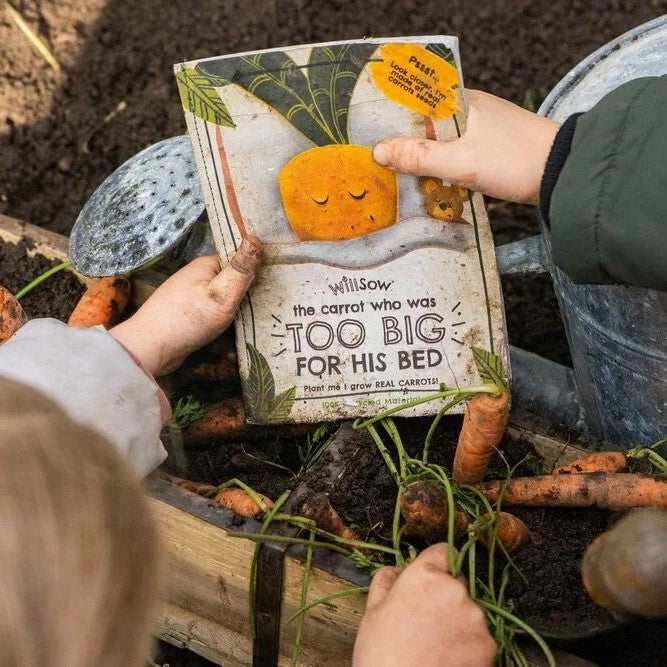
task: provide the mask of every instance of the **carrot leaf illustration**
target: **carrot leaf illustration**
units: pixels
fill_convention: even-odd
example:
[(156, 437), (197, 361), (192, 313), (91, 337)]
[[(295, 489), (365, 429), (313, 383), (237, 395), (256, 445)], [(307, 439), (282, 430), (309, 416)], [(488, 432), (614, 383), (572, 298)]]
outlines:
[(456, 66), (454, 55), (452, 50), (438, 43), (430, 43), (425, 46), (426, 50), (430, 51), (444, 60), (450, 64)]
[(178, 88), (182, 106), (196, 116), (206, 121), (219, 125), (229, 127), (236, 127), (226, 106), (216, 91), (215, 86), (225, 85), (225, 81), (213, 76), (202, 74), (191, 68), (181, 66), (176, 75)]
[(299, 66), (286, 52), (272, 51), (233, 58), (221, 58), (208, 60), (197, 64), (195, 70), (202, 77), (218, 81), (215, 86), (236, 84), (278, 112), (299, 131), (317, 146), (349, 143), (347, 124), (350, 99), (360, 73), (377, 46), (371, 43), (339, 45), (313, 48), (307, 65)]
[(311, 50), (308, 66), (308, 72), (310, 87), (315, 103), (327, 125), (336, 139), (336, 143), (343, 144), (350, 143), (347, 124), (351, 97), (355, 86), (361, 72), (373, 53), (377, 48), (377, 44), (367, 43), (345, 44), (316, 47)]
[(296, 396), (296, 386), (294, 386), (280, 393), (271, 403), (269, 407), (269, 412), (263, 420), (267, 423), (281, 423), (289, 416)]
[(247, 389), (247, 394), (250, 412), (253, 418), (257, 421), (261, 421), (266, 414), (270, 411), (270, 407), (274, 400), (275, 396), (275, 385), (273, 376), (270, 368), (264, 356), (252, 345), (248, 343), (246, 346), (250, 363), (249, 374)]

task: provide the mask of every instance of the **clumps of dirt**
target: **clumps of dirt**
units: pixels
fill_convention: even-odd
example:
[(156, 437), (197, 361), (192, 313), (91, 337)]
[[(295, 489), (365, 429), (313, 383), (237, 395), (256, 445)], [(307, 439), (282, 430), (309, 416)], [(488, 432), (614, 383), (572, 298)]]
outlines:
[[(620, 516), (616, 513), (592, 508), (580, 509), (515, 507), (509, 510), (523, 520), (531, 530), (532, 542), (512, 557), (517, 568), (511, 572), (506, 597), (513, 600), (515, 612), (538, 631), (552, 637), (580, 637), (614, 626), (613, 619), (591, 601), (583, 588), (579, 569), (581, 558), (588, 544), (599, 534), (610, 527)], [(378, 449), (369, 436), (368, 447), (359, 447), (344, 474), (337, 482), (329, 495), (332, 505), (350, 526), (366, 539), (373, 539), (381, 543), (390, 541), (397, 488)], [(499, 447), (503, 458), (496, 457), (488, 477), (506, 478), (508, 465), (514, 469), (514, 475), (532, 475), (542, 473), (542, 462), (528, 442), (505, 435)], [(449, 416), (441, 421), (431, 447), (429, 460), (450, 469), (461, 424), (461, 416)], [(399, 432), (405, 435), (404, 444), (410, 455), (420, 458), (424, 440), (432, 418), (396, 420)], [(477, 566), (481, 572), (486, 568), (485, 548), (477, 548)], [(498, 581), (502, 570), (502, 561), (497, 561), (496, 569)], [(388, 445), (392, 458), (396, 460), (392, 445)]]
[[(63, 270), (53, 275), (27, 295), (20, 301), (28, 318), (50, 317), (66, 321), (85, 289), (85, 285), (70, 271)], [(31, 255), (27, 253), (33, 245), (28, 239), (15, 244), (6, 242), (0, 239), (0, 283), (11, 292), (15, 293), (45, 271), (59, 264), (59, 260), (51, 260), (40, 254)]]

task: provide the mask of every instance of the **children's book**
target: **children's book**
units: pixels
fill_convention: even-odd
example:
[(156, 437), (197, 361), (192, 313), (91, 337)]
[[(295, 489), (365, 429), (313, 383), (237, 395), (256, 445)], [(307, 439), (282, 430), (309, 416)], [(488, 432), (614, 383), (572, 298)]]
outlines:
[(466, 116), (457, 38), (442, 36), (334, 42), (235, 54), (180, 63), (174, 67), (216, 247), (223, 263), (229, 260), (246, 234), (256, 234), (264, 243), (265, 261), (235, 321), (241, 378), (250, 421), (257, 423), (306, 422), (369, 416), (409, 403), (405, 416), (432, 414), (442, 408), (442, 400), (417, 403), (445, 386), (460, 388), (478, 384), (486, 366), (500, 362), (507, 373), (509, 363), (503, 304), (490, 228), (481, 195), (436, 179), (402, 175), (375, 163), (371, 148), (383, 138), (409, 135), (428, 140), (453, 141), (465, 131)]

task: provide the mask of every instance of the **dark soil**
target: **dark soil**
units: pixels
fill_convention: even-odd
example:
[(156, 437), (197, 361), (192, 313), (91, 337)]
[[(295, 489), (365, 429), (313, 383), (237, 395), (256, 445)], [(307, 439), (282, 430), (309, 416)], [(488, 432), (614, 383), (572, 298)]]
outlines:
[[(578, 636), (592, 630), (609, 627), (610, 619), (607, 613), (594, 605), (582, 587), (579, 565), (586, 546), (617, 519), (612, 513), (594, 509), (579, 510), (551, 508), (512, 508), (512, 512), (524, 520), (532, 532), (532, 543), (516, 554), (515, 561), (528, 583), (515, 574), (511, 577), (507, 595), (515, 601), (517, 613), (539, 631), (552, 636)], [(397, 488), (379, 452), (369, 438), (368, 447), (356, 450), (348, 472), (335, 485), (329, 496), (334, 508), (365, 537), (389, 542)], [(432, 445), (429, 460), (450, 469), (461, 421), (460, 416), (443, 419)], [(542, 463), (528, 444), (506, 436), (499, 449), (511, 467), (523, 461), (515, 475), (540, 473)], [(425, 434), (430, 424), (430, 419), (397, 420), (399, 432), (408, 434), (403, 445), (412, 456), (420, 457)], [(488, 474), (502, 478), (507, 470), (500, 461)]]
[[(69, 271), (60, 271), (52, 276), (38, 287), (25, 296), (21, 301), (24, 310), (29, 318), (52, 317), (63, 321), (67, 320), (78, 300), (85, 290), (85, 286)], [(50, 260), (40, 254), (31, 256), (27, 253), (31, 245), (29, 241), (18, 244), (6, 243), (0, 240), (0, 284), (13, 293), (27, 285), (37, 276), (59, 264), (59, 260)]]

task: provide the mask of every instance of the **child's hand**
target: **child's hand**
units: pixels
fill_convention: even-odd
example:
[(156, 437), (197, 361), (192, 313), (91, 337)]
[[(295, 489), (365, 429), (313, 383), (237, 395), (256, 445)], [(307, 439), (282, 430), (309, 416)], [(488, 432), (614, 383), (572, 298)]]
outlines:
[(187, 356), (213, 340), (229, 327), (240, 304), (255, 276), (261, 262), (262, 248), (260, 240), (255, 235), (245, 238), (229, 264), (221, 271), (218, 259), (214, 256), (199, 257), (169, 277), (129, 319), (110, 330), (110, 334), (115, 338), (151, 373), (157, 377), (175, 370)]
[(397, 666), (408, 667), (491, 665), (496, 651), (496, 646), (487, 628), (482, 610), (469, 598), (465, 585), (448, 573), (447, 544), (440, 543), (426, 549), (409, 565), (403, 570), (387, 567), (379, 571), (372, 580), (365, 613), (354, 646), (353, 667)]
[(394, 138), (384, 140), (375, 146), (373, 156), (378, 163), (398, 171), (419, 176), (431, 176), (504, 200), (530, 204), (538, 204), (541, 180), (548, 155), (559, 126), (557, 122), (537, 115), (502, 99), (480, 91), (468, 90), (466, 94), (468, 105), (467, 129), (460, 139), (446, 142), (412, 138)]

